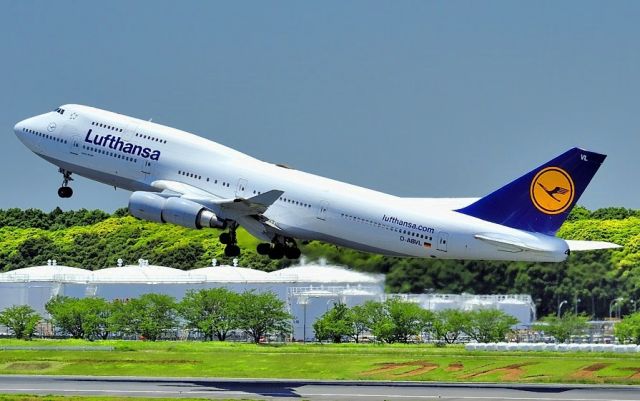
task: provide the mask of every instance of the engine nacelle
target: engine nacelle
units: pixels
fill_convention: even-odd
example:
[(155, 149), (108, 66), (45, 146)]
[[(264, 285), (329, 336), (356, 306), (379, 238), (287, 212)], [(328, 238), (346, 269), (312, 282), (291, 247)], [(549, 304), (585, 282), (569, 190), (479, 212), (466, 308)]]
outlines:
[(162, 212), (167, 199), (150, 192), (137, 191), (132, 194), (129, 200), (128, 210), (134, 216), (143, 220), (151, 221), (161, 223), (165, 223), (162, 219)]
[(204, 227), (217, 228), (225, 228), (226, 223), (218, 219), (214, 213), (195, 202), (177, 197), (166, 198), (150, 192), (138, 191), (132, 194), (129, 200), (129, 210), (132, 215), (138, 218), (145, 220), (162, 223), (170, 223), (190, 228), (200, 229)]

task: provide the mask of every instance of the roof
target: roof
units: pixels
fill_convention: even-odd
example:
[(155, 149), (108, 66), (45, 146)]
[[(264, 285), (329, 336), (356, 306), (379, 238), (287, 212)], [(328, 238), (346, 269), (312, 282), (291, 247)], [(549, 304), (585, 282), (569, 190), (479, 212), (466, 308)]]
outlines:
[(268, 273), (263, 271), (249, 268), (237, 267), (225, 265), (218, 266), (208, 267), (189, 270), (187, 273), (193, 277), (200, 277), (203, 281), (214, 282), (260, 282), (269, 281), (270, 277)]
[(269, 273), (270, 278), (275, 281), (286, 282), (319, 283), (352, 283), (356, 284), (360, 283), (377, 284), (384, 284), (384, 275), (380, 274), (372, 274), (353, 271), (339, 266), (320, 265), (308, 264), (309, 265), (294, 266), (279, 270)]
[(99, 283), (144, 283), (148, 284), (159, 283), (202, 282), (203, 278), (195, 277), (184, 271), (168, 267), (151, 265), (147, 266), (131, 265), (125, 265), (127, 266), (107, 268), (95, 271), (92, 282)]
[(0, 275), (0, 281), (50, 281), (85, 282), (91, 279), (93, 272), (89, 270), (61, 265), (45, 265), (41, 266), (36, 266), (18, 269), (7, 272)]
[(120, 267), (113, 267), (92, 271), (66, 266), (39, 266), (15, 270), (8, 273), (0, 274), (0, 281), (20, 282), (33, 281), (53, 281), (103, 283), (141, 283), (145, 284), (164, 283), (201, 283), (205, 282), (222, 283), (305, 283), (327, 285), (333, 284), (374, 285), (378, 286), (384, 284), (384, 275), (358, 272), (343, 267), (318, 264), (309, 264), (290, 267), (269, 273), (259, 270), (225, 265), (201, 268), (185, 271), (168, 267), (152, 265), (128, 265)]

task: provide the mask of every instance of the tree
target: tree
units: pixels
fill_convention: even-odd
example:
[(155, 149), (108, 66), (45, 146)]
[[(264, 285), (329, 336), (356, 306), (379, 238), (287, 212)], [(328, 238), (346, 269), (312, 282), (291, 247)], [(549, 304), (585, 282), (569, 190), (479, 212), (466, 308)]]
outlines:
[(511, 327), (519, 322), (516, 318), (496, 309), (482, 309), (469, 312), (470, 318), (464, 331), (470, 338), (482, 343), (503, 341), (507, 333), (511, 331)]
[(403, 301), (397, 298), (390, 298), (385, 301), (385, 306), (392, 324), (392, 337), (394, 341), (406, 343), (414, 336), (416, 336), (429, 327), (433, 319), (433, 313), (420, 307), (417, 303)]
[(630, 342), (635, 344), (640, 345), (640, 312), (637, 312), (630, 315), (626, 316), (619, 322), (615, 324), (614, 329), (614, 333), (619, 342), (624, 343)]
[(582, 206), (578, 205), (576, 205), (571, 211), (567, 217), (567, 220), (570, 221), (585, 220), (590, 218), (591, 214), (589, 210)]
[(348, 335), (357, 343), (359, 343), (362, 333), (368, 330), (368, 318), (366, 314), (366, 310), (364, 306), (360, 305), (357, 305), (350, 308), (349, 312), (351, 329)]
[(106, 340), (110, 333), (108, 325), (108, 320), (112, 310), (112, 304), (104, 299), (102, 298), (85, 298), (78, 300), (81, 307), (82, 315), (82, 323), (81, 323), (84, 334), (84, 338), (91, 340), (100, 339)]
[(367, 320), (367, 325), (377, 341), (384, 342), (393, 342), (393, 324), (386, 310), (385, 306), (382, 302), (372, 301), (367, 301), (363, 306)]
[(433, 316), (431, 312), (423, 309), (417, 304), (409, 302), (403, 301), (397, 298), (389, 298), (384, 303), (371, 301), (366, 302), (363, 307), (368, 318), (368, 326), (377, 340), (389, 343), (398, 342), (409, 342), (410, 338), (419, 334), (426, 328), (430, 326)]
[(239, 295), (238, 310), (238, 327), (243, 330), (257, 343), (269, 333), (285, 334), (290, 332), (290, 321), (292, 317), (285, 309), (285, 303), (278, 298), (273, 292), (257, 293), (253, 291), (246, 291)]
[(545, 333), (554, 337), (558, 343), (563, 343), (570, 339), (574, 335), (582, 334), (588, 326), (588, 317), (583, 315), (578, 315), (570, 313), (566, 313), (560, 317), (555, 314), (551, 314), (541, 319), (542, 324), (534, 325), (534, 329), (545, 332)]
[(65, 334), (71, 335), (74, 338), (84, 338), (84, 332), (82, 322), (83, 314), (77, 298), (73, 298), (65, 296), (57, 296), (51, 299), (44, 307), (51, 316), (53, 325), (61, 330)]
[(343, 303), (336, 303), (334, 306), (314, 322), (313, 326), (315, 334), (317, 340), (322, 341), (328, 339), (335, 343), (340, 343), (344, 337), (350, 336), (353, 331), (350, 309)]
[(17, 252), (14, 256), (14, 267), (22, 267), (47, 264), (46, 263), (48, 259), (56, 259), (60, 251), (60, 249), (47, 233), (28, 237), (18, 246)]
[(438, 341), (444, 342), (448, 344), (453, 344), (464, 331), (465, 327), (469, 327), (470, 323), (470, 314), (467, 312), (455, 309), (448, 309), (437, 312), (434, 318), (432, 328), (432, 332)]
[(118, 301), (114, 302), (113, 312), (108, 319), (110, 330), (125, 333), (136, 334), (147, 340), (156, 341), (167, 330), (175, 328), (177, 321), (176, 304), (174, 298), (168, 295), (151, 293), (126, 301)]
[(204, 335), (206, 340), (212, 340), (214, 336), (220, 341), (224, 341), (231, 330), (237, 328), (238, 322), (238, 307), (239, 295), (224, 288), (215, 288), (196, 291), (189, 290), (178, 306), (179, 313), (187, 321), (187, 328), (196, 329), (200, 330)]
[(54, 325), (65, 333), (70, 335), (74, 338), (83, 338), (91, 340), (99, 338), (106, 339), (109, 333), (107, 321), (111, 312), (111, 305), (105, 300), (101, 298), (74, 298), (63, 296), (57, 296), (49, 301), (44, 307), (51, 316)]
[(6, 309), (0, 313), (0, 324), (7, 326), (13, 332), (17, 339), (29, 339), (33, 336), (36, 327), (42, 318), (34, 309), (27, 305), (15, 305)]

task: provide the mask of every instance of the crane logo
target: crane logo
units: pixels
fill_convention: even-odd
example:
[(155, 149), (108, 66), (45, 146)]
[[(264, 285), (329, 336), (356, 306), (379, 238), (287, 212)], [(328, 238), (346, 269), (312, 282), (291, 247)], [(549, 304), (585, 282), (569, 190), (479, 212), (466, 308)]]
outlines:
[(558, 167), (547, 167), (538, 172), (532, 181), (530, 188), (530, 196), (533, 203), (537, 209), (546, 214), (552, 215), (559, 214), (567, 210), (571, 205), (573, 201), (575, 192), (574, 184), (570, 175), (564, 170)]

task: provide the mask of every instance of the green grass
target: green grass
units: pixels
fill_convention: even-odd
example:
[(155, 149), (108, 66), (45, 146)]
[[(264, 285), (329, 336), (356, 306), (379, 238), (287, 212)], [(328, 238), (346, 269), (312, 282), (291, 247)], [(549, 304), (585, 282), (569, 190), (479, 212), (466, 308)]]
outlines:
[[(12, 395), (4, 395), (0, 394), (0, 401), (82, 401), (86, 400), (91, 401), (116, 401), (120, 400), (125, 401), (175, 401), (175, 398), (137, 397), (114, 397), (92, 396), (43, 396), (11, 394)], [(206, 399), (196, 398), (180, 398), (181, 401), (203, 401)], [(238, 401), (238, 399), (233, 399), (233, 401)], [(231, 399), (226, 401), (232, 401)]]
[(0, 340), (0, 346), (19, 345), (44, 346), (96, 345), (116, 347), (114, 351), (99, 351), (9, 350), (0, 352), (0, 374), (97, 375), (131, 375), (135, 376), (269, 378), (370, 380), (403, 380), (467, 382), (609, 383), (614, 384), (640, 384), (640, 361), (635, 354), (520, 352), (466, 352), (462, 346), (436, 347), (428, 345), (318, 344), (259, 345), (239, 343), (165, 342), (117, 341), (88, 342), (77, 340), (39, 340), (28, 342), (12, 340)]

